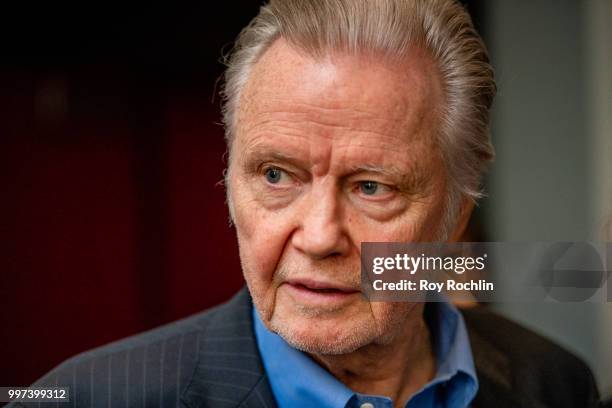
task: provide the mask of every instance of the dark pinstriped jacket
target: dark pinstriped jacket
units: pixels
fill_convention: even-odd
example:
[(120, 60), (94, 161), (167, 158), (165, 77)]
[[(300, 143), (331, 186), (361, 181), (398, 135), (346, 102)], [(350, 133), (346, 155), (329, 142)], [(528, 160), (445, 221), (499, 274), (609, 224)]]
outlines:
[[(277, 407), (263, 367), (252, 328), (250, 295), (243, 289), (227, 303), (182, 320), (78, 355), (66, 361), (33, 385), (70, 386), (71, 402), (57, 406), (100, 407), (257, 407)], [(473, 407), (581, 408), (597, 406), (597, 391), (590, 371), (580, 360), (552, 343), (513, 323), (483, 309), (463, 310), (470, 339), (480, 385)], [(14, 406), (38, 406), (26, 403)], [(42, 402), (40, 406), (56, 406)]]

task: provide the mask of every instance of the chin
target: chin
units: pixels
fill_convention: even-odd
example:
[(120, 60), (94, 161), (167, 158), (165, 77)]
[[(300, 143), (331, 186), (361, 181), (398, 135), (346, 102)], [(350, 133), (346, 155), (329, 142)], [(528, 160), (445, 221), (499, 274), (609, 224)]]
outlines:
[(354, 318), (344, 319), (324, 318), (320, 316), (288, 316), (284, 318), (274, 318), (270, 323), (271, 330), (278, 334), (292, 347), (311, 354), (326, 355), (338, 355), (351, 353), (375, 340), (376, 334), (372, 325)]

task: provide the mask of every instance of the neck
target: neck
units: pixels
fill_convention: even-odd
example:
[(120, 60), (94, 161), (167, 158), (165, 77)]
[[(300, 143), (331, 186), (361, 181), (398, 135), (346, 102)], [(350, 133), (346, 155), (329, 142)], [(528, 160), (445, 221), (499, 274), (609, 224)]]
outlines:
[(408, 318), (401, 331), (391, 342), (380, 344), (373, 343), (365, 346), (351, 353), (340, 355), (327, 355), (315, 354), (310, 356), (338, 379), (355, 392), (365, 394), (386, 396), (392, 398), (396, 407), (403, 406), (408, 399), (435, 376), (435, 357), (432, 349), (429, 329), (423, 317), (423, 309), (422, 305)]

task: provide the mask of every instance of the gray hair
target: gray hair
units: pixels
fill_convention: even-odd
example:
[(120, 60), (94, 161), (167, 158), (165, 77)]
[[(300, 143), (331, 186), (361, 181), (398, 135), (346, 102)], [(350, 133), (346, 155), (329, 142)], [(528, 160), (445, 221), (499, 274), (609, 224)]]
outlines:
[(242, 30), (228, 59), (224, 86), (222, 90), (223, 104), (222, 112), (230, 154), (241, 92), (247, 81), (252, 67), (276, 39), (282, 38), (291, 45), (316, 57), (333, 50), (353, 54), (377, 52), (387, 58), (400, 59), (408, 53), (411, 47), (421, 47), (429, 52), (437, 65), (444, 95), (437, 140), (449, 177), (448, 197), (440, 240), (446, 239), (447, 234), (455, 224), (465, 196), (474, 201), (482, 196), (481, 184), (482, 178), (494, 156), (494, 151), (490, 141), (489, 112), (496, 90), (486, 47), (474, 27), (467, 11), (455, 0), (272, 0), (262, 7), (257, 16)]

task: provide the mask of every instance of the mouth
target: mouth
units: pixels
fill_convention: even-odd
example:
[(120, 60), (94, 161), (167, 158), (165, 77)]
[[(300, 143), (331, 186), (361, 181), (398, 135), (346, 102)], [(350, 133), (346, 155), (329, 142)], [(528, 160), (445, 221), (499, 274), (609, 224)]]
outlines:
[(313, 291), (324, 293), (333, 293), (337, 292), (344, 293), (350, 293), (359, 292), (359, 288), (356, 288), (351, 285), (339, 283), (310, 279), (301, 279), (291, 279), (286, 282), (291, 285), (296, 287)]
[(293, 279), (285, 282), (287, 288), (294, 300), (302, 304), (321, 305), (327, 305), (345, 302), (361, 292), (353, 286), (339, 283), (321, 281), (310, 279)]
[(310, 288), (304, 285), (299, 284), (298, 287), (300, 289), (305, 289), (313, 291), (319, 293), (332, 293), (343, 292), (343, 291), (333, 288), (324, 288), (320, 289)]

